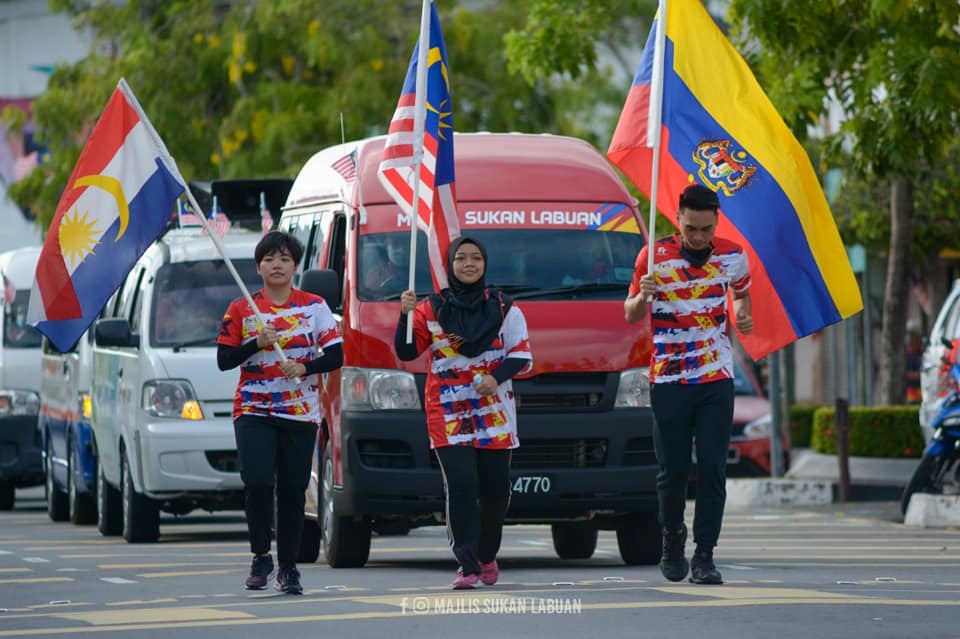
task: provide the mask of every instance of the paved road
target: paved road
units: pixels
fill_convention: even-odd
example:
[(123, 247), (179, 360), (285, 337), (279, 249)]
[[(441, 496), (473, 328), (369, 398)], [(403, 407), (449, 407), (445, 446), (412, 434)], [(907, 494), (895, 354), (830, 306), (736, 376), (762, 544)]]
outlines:
[(139, 546), (100, 536), (95, 528), (50, 523), (37, 491), (33, 499), (19, 500), (17, 510), (0, 514), (0, 637), (237, 637), (273, 635), (277, 637), (514, 636), (537, 637), (859, 637), (960, 637), (960, 532), (911, 529), (898, 523), (895, 503), (729, 512), (717, 558), (728, 584), (717, 587), (665, 583), (655, 567), (625, 567), (619, 559), (614, 535), (603, 532), (596, 556), (586, 561), (561, 561), (554, 556), (548, 526), (514, 526), (507, 529), (502, 556), (502, 581), (497, 586), (459, 594), (448, 590), (453, 568), (442, 528), (418, 529), (405, 536), (375, 538), (370, 564), (361, 570), (334, 570), (321, 563), (301, 567), (306, 592), (303, 598), (241, 589), (249, 559), (241, 513), (161, 520), (161, 543)]

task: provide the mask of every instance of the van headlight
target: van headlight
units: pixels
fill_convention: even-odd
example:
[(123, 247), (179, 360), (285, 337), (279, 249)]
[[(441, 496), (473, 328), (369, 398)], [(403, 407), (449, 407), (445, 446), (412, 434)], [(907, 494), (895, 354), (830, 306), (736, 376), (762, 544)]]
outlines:
[(744, 437), (751, 439), (756, 439), (769, 437), (771, 431), (772, 419), (772, 414), (767, 414), (746, 424), (743, 430)]
[(191, 420), (203, 420), (204, 416), (191, 383), (185, 379), (163, 379), (146, 381), (142, 389), (142, 409), (153, 417), (173, 418)]
[(349, 367), (342, 367), (341, 372), (341, 405), (343, 410), (367, 411), (376, 410), (419, 410), (421, 404), (414, 376), (406, 371)]
[(38, 393), (27, 390), (4, 390), (0, 392), (0, 417), (8, 416), (39, 415), (39, 410), (40, 402)]
[(622, 371), (620, 375), (619, 385), (615, 402), (615, 407), (647, 407), (651, 406), (650, 399), (649, 370), (648, 366)]

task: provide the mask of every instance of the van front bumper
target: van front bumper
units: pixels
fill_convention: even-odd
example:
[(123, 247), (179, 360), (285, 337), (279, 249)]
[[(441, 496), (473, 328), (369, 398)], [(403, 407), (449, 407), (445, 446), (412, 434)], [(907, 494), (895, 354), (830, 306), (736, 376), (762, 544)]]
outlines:
[(0, 480), (13, 483), (17, 487), (26, 487), (44, 483), (44, 476), (42, 456), (42, 444), (37, 425), (37, 415), (13, 415), (0, 417)]
[[(656, 466), (652, 437), (653, 419), (650, 409), (624, 409), (600, 413), (526, 414), (519, 415), (520, 447), (513, 451), (511, 470), (513, 491), (507, 520), (541, 522), (591, 518), (616, 518), (625, 514), (656, 511)], [(438, 517), (444, 510), (442, 477), (433, 452), (429, 448), (424, 413), (411, 411), (383, 411), (372, 413), (343, 413), (340, 418), (344, 465), (344, 485), (335, 491), (336, 510), (344, 515), (363, 516)]]
[(156, 497), (164, 497), (172, 493), (199, 493), (242, 490), (243, 486), (239, 470), (239, 461), (232, 420), (226, 419), (209, 420), (166, 420), (151, 422), (135, 433), (133, 444), (137, 455), (140, 484), (144, 493)]

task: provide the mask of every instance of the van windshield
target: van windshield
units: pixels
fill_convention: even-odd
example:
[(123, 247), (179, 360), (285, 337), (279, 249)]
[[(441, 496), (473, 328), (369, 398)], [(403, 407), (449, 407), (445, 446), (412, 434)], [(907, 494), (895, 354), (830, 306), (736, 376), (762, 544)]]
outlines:
[[(473, 229), (468, 233), (483, 244), (488, 254), (486, 285), (500, 288), (519, 299), (557, 300), (586, 297), (593, 299), (624, 299), (632, 277), (635, 260), (644, 243), (644, 237), (638, 233), (556, 229), (488, 229)], [(401, 231), (360, 235), (357, 271), (359, 299), (367, 301), (390, 301), (399, 299), (400, 293), (407, 288), (409, 261), (409, 233)], [(429, 269), (425, 233), (419, 232), (417, 245), (416, 288), (419, 297), (433, 292)]]
[[(156, 347), (171, 347), (191, 345), (215, 345), (224, 313), (231, 301), (243, 295), (222, 260), (167, 263), (158, 270), (154, 287), (150, 333), (150, 344)], [(253, 259), (237, 259), (232, 262), (250, 292), (262, 289), (262, 280), (256, 271), (256, 265)]]
[(4, 309), (4, 330), (3, 343), (5, 347), (16, 348), (40, 348), (42, 340), (42, 335), (36, 328), (26, 322), (30, 294), (30, 290), (17, 290), (14, 300), (5, 304)]

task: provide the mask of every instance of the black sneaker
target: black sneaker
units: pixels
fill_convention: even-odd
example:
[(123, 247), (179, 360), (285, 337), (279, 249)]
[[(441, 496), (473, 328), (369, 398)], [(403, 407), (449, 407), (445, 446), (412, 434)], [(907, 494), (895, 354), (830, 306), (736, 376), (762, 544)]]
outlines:
[(717, 569), (713, 560), (712, 553), (694, 553), (691, 563), (691, 572), (689, 580), (691, 583), (707, 585), (719, 585), (723, 583), (721, 574)]
[(303, 589), (300, 583), (300, 572), (294, 567), (292, 568), (281, 568), (278, 572), (275, 584), (275, 589), (280, 592), (296, 595), (303, 595)]
[(247, 590), (260, 590), (266, 588), (269, 579), (274, 570), (274, 566), (272, 558), (270, 554), (264, 555), (256, 555), (253, 559), (249, 575), (244, 583)]
[(685, 543), (687, 536), (687, 527), (681, 523), (681, 529), (677, 531), (663, 530), (663, 547), (662, 558), (659, 565), (661, 572), (666, 579), (676, 582), (681, 581), (687, 576), (690, 565), (685, 556)]

